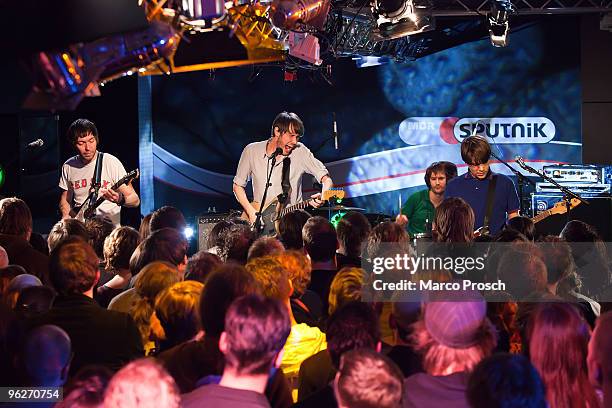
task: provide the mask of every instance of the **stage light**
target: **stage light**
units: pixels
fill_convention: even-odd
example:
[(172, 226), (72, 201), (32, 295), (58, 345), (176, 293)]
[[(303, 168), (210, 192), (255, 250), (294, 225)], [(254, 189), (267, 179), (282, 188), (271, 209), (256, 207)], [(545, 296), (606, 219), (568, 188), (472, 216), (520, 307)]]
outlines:
[(188, 226), (183, 231), (183, 233), (186, 239), (191, 239), (194, 233), (194, 229)]
[(515, 8), (511, 1), (507, 0), (503, 0), (499, 1), (492, 1), (491, 5), (491, 9), (487, 17), (487, 23), (492, 45), (496, 47), (505, 47), (508, 43), (509, 21), (509, 15), (515, 13)]
[(373, 15), (376, 19), (376, 26), (371, 33), (371, 39), (374, 41), (381, 41), (399, 38), (428, 31), (435, 29), (435, 20), (431, 12), (431, 3), (427, 0), (372, 0), (371, 6)]
[(330, 6), (330, 0), (273, 0), (271, 18), (274, 26), (287, 30), (300, 29), (300, 25), (306, 25), (320, 30), (324, 26)]

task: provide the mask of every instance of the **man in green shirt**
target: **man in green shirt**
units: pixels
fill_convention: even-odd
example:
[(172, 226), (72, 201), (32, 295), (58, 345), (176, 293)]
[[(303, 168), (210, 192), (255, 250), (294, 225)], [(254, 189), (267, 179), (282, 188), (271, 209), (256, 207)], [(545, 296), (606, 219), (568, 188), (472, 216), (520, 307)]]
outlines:
[(419, 191), (411, 195), (403, 206), (400, 213), (396, 218), (396, 222), (402, 225), (406, 225), (410, 236), (413, 237), (417, 234), (431, 232), (431, 227), (435, 214), (435, 208), (443, 201), (446, 184), (448, 181), (457, 175), (457, 168), (455, 164), (445, 161), (432, 163), (426, 170), (425, 181), (428, 189)]

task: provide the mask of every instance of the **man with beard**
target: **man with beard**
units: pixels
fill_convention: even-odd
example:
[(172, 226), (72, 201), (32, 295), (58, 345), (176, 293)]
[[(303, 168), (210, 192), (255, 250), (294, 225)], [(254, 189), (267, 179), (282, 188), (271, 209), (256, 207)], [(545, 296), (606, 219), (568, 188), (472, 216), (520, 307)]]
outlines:
[(445, 161), (432, 163), (426, 170), (425, 177), (425, 183), (429, 189), (419, 191), (411, 195), (403, 206), (400, 214), (396, 217), (396, 221), (401, 225), (407, 225), (408, 232), (413, 238), (416, 234), (431, 233), (431, 226), (435, 216), (435, 209), (443, 200), (447, 182), (457, 175), (457, 167), (453, 163)]

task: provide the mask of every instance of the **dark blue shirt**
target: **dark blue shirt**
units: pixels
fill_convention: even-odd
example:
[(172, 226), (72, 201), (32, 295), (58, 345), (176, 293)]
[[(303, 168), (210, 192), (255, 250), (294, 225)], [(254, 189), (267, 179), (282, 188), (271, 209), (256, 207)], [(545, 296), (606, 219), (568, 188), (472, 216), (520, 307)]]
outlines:
[(503, 174), (498, 174), (490, 171), (486, 178), (481, 180), (476, 178), (468, 172), (449, 181), (446, 187), (444, 198), (459, 197), (464, 199), (473, 209), (475, 216), (475, 229), (483, 226), (486, 209), (487, 196), (489, 183), (494, 175), (497, 179), (494, 197), (494, 202), (492, 212), (489, 223), (491, 235), (499, 232), (505, 223), (507, 214), (519, 210), (520, 206), (518, 195), (511, 179)]

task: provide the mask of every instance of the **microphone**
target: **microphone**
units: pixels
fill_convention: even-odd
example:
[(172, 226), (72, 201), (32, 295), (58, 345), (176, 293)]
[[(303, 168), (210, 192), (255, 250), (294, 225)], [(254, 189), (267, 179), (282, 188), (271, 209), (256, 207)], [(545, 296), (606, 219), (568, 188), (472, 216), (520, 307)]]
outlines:
[(282, 155), (283, 151), (283, 149), (279, 147), (278, 146), (272, 155), (273, 158), (276, 158), (276, 156), (281, 155)]
[(515, 162), (522, 168), (526, 170), (527, 170), (526, 165), (523, 158), (520, 156), (515, 156)]
[(333, 133), (332, 133), (334, 140), (335, 149), (338, 150), (339, 146), (338, 145), (338, 137), (337, 128), (336, 115), (334, 111), (333, 113)]
[(41, 147), (44, 145), (44, 141), (40, 138), (36, 140), (31, 142), (26, 145), (27, 148), (36, 148)]

